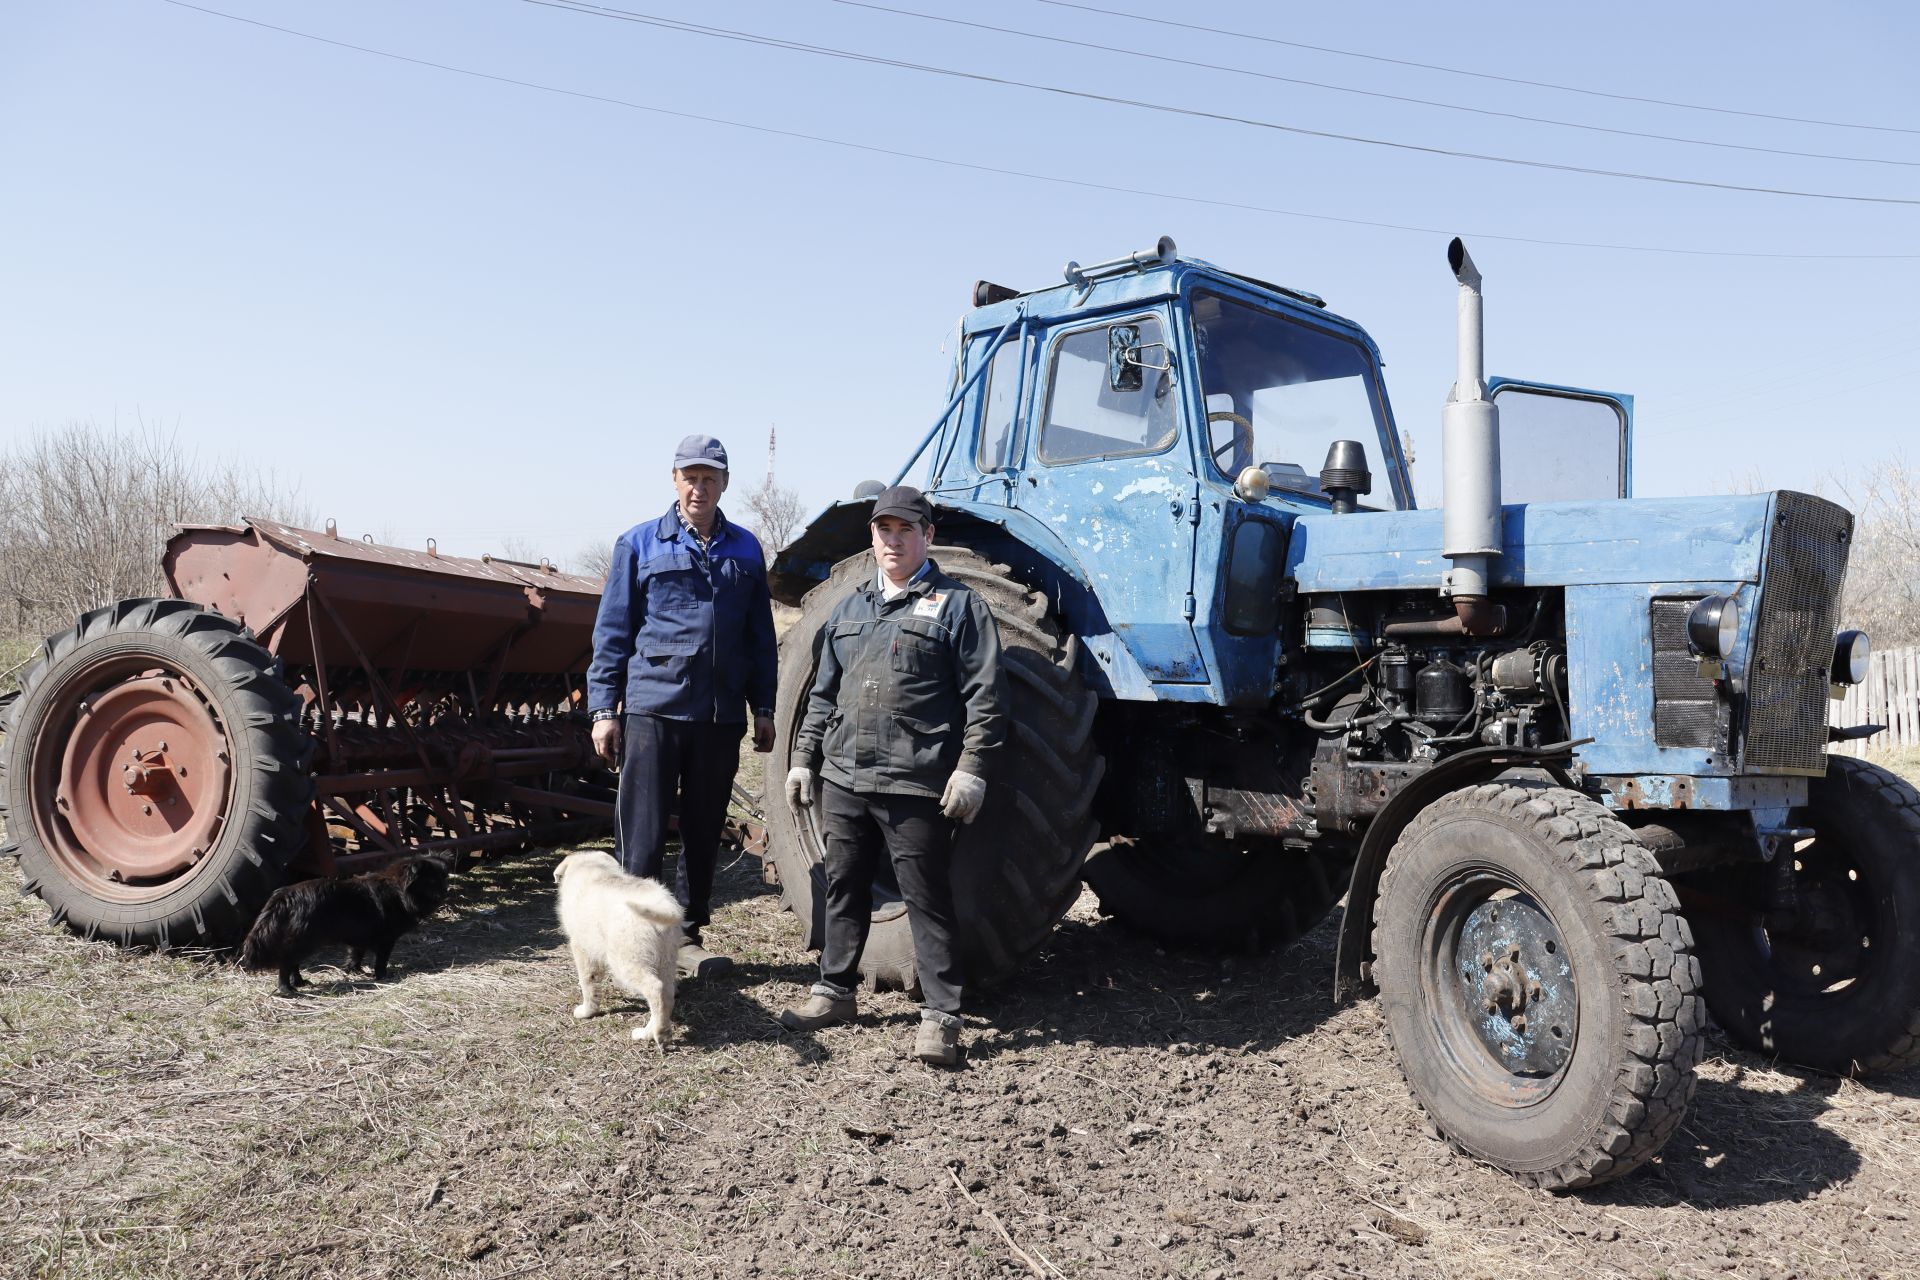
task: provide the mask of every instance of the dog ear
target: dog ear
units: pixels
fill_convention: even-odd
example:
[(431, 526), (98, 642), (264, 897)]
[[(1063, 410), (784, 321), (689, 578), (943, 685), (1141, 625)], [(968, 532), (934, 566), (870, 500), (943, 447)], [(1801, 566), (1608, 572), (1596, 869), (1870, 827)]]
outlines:
[(552, 874), (553, 881), (557, 884), (561, 882), (568, 868), (570, 858), (563, 858), (556, 865)]

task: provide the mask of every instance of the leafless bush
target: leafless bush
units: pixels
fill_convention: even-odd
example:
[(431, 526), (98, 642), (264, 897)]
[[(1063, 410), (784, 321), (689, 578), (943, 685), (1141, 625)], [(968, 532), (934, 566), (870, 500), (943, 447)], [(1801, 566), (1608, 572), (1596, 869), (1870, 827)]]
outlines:
[(1857, 515), (1856, 534), (1850, 558), (1843, 612), (1844, 624), (1864, 629), (1881, 648), (1920, 643), (1920, 471), (1898, 456), (1871, 464), (1861, 475), (1834, 481), (1844, 501)]
[(265, 516), (303, 525), (312, 523), (292, 488), (280, 485), (273, 475), (231, 465), (206, 466), (181, 448), (174, 434), (143, 425), (128, 432), (75, 421), (57, 430), (38, 432), (16, 447), (0, 452), (0, 653), (23, 656), (39, 638), (68, 626), (83, 611), (118, 599), (162, 593), (160, 561), (163, 545), (178, 523), (235, 521), (245, 515)]

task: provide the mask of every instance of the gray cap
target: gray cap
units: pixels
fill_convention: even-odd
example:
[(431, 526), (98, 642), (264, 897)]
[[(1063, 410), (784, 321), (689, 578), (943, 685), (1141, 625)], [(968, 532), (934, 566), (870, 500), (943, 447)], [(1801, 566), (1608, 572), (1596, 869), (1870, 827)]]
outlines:
[(908, 520), (921, 525), (929, 525), (933, 522), (931, 505), (919, 489), (906, 485), (897, 485), (886, 489), (877, 495), (873, 511), (869, 519), (869, 523), (884, 516), (892, 516)]
[(724, 472), (728, 470), (728, 457), (725, 448), (717, 438), (703, 434), (694, 434), (683, 439), (677, 447), (673, 466), (677, 469), (692, 466), (707, 466)]

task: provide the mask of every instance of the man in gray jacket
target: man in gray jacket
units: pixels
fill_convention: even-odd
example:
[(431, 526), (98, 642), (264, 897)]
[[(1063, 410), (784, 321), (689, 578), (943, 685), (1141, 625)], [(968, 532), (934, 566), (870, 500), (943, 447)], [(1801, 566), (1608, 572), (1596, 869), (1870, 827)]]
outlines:
[(882, 850), (890, 857), (908, 914), (924, 1008), (913, 1054), (937, 1066), (957, 1063), (963, 976), (957, 948), (951, 870), (954, 822), (971, 822), (986, 801), (988, 772), (1008, 732), (997, 628), (985, 602), (927, 558), (934, 530), (930, 503), (911, 486), (895, 486), (878, 495), (870, 522), (878, 573), (836, 606), (823, 629), (818, 669), (796, 739), (785, 792), (795, 809), (818, 805), (825, 846), (825, 930), (820, 979), (806, 1002), (780, 1014), (783, 1025), (806, 1031), (854, 1019), (860, 961), (871, 919), (871, 881)]

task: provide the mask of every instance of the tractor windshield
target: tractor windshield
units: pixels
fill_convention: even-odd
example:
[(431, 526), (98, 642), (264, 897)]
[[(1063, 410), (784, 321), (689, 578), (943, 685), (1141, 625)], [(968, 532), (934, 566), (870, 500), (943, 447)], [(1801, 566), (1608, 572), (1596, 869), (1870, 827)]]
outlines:
[(1393, 507), (1392, 469), (1384, 452), (1383, 413), (1372, 359), (1361, 343), (1204, 289), (1192, 297), (1193, 328), (1206, 414), (1205, 446), (1220, 474), (1230, 480), (1251, 464), (1267, 470), (1275, 489), (1321, 496), (1317, 475), (1333, 440), (1357, 440), (1367, 445), (1377, 504)]

